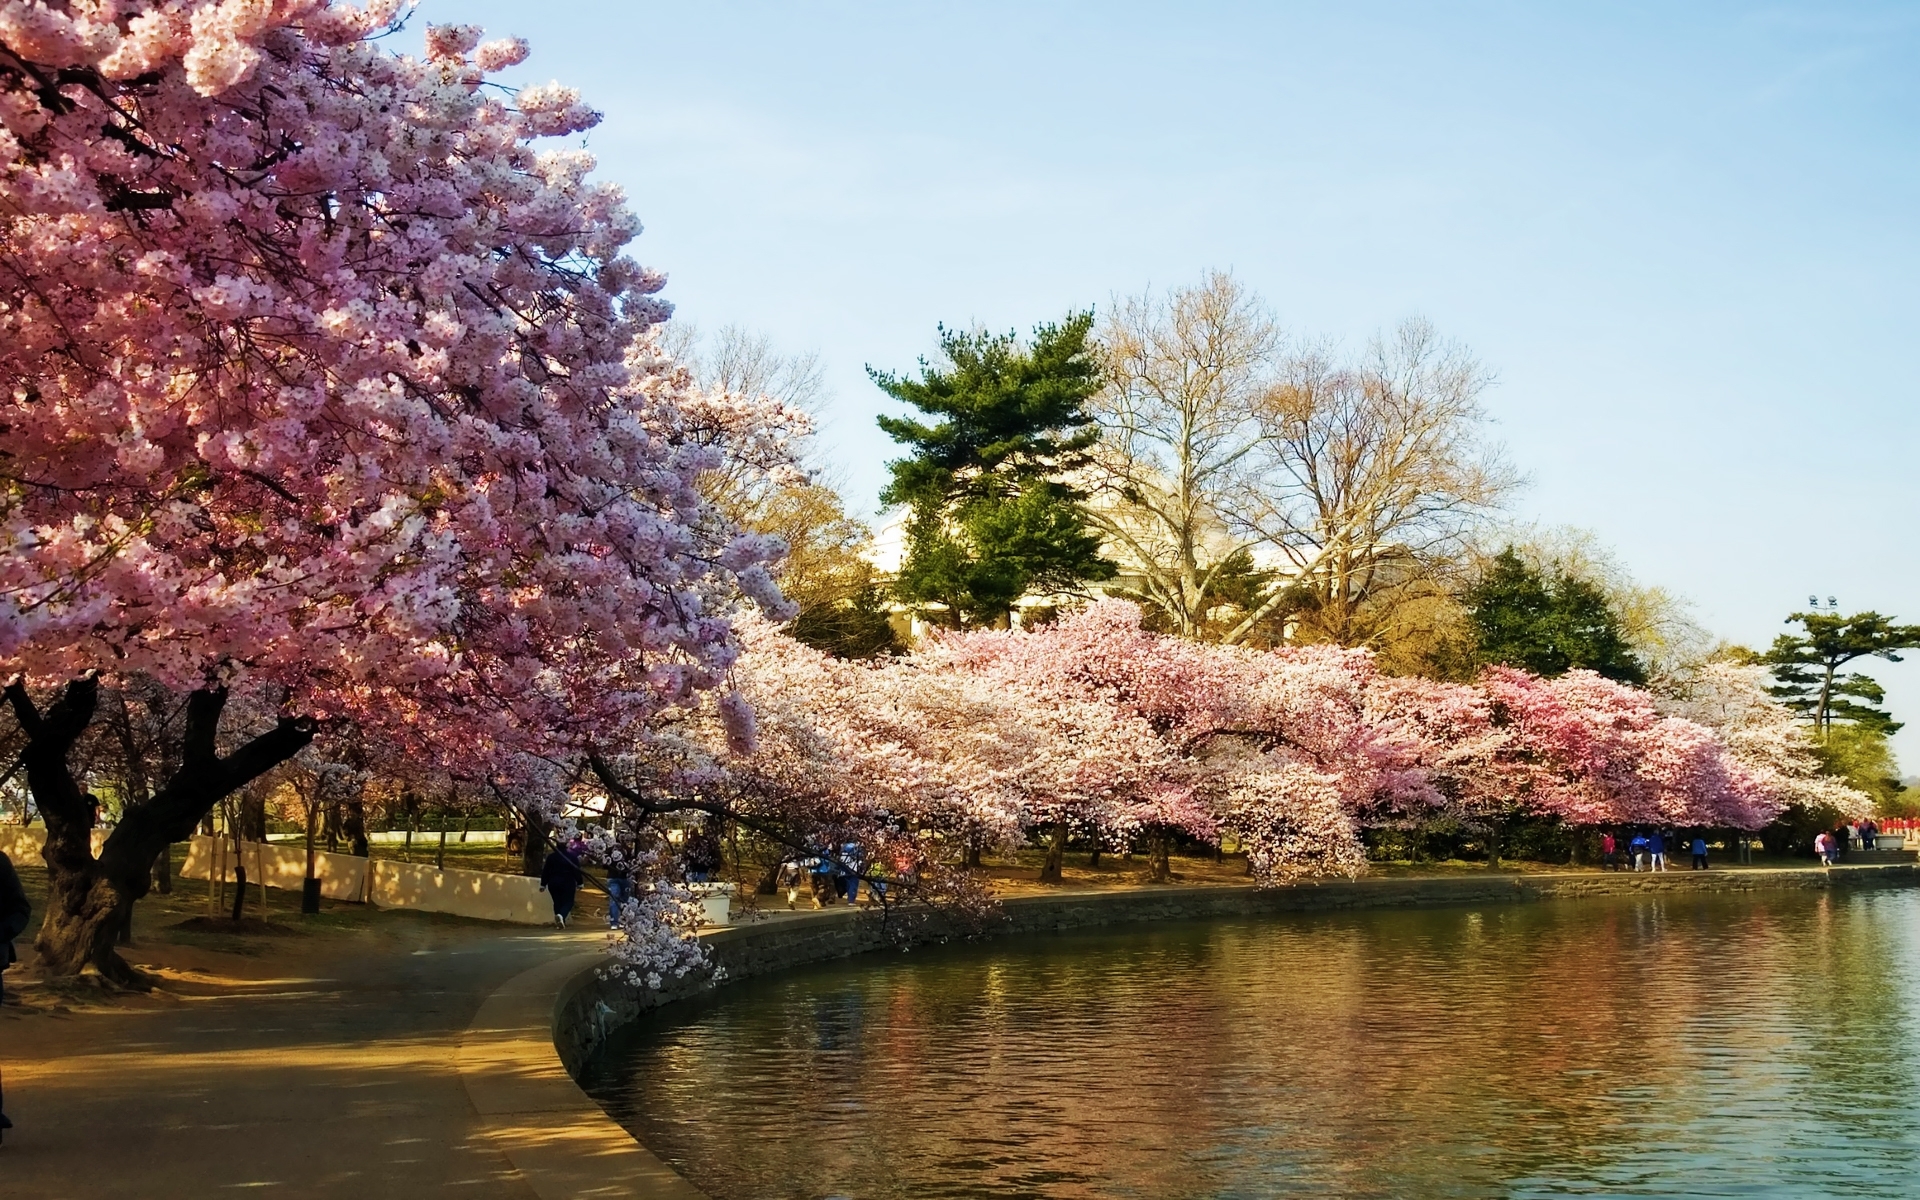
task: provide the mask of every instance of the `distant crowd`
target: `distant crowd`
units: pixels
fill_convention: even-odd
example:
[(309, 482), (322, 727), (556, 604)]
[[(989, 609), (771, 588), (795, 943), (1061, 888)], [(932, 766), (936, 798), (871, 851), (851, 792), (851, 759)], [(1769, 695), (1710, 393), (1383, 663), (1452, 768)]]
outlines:
[[(1692, 870), (1709, 870), (1709, 847), (1704, 835), (1697, 832), (1688, 837), (1656, 828), (1634, 832), (1623, 841), (1611, 831), (1603, 833), (1601, 839), (1602, 869), (1622, 871), (1664, 871), (1669, 869), (1670, 853), (1683, 849), (1690, 854)], [(1816, 834), (1811, 848), (1823, 865), (1833, 866), (1838, 855), (1850, 847), (1877, 850), (1881, 832), (1878, 822), (1870, 818)]]
[(1708, 846), (1704, 836), (1697, 834), (1683, 842), (1679, 835), (1656, 829), (1633, 833), (1623, 846), (1612, 832), (1602, 833), (1601, 844), (1603, 870), (1664, 871), (1669, 868), (1669, 846), (1685, 846), (1692, 856), (1692, 867), (1696, 870), (1708, 869)]

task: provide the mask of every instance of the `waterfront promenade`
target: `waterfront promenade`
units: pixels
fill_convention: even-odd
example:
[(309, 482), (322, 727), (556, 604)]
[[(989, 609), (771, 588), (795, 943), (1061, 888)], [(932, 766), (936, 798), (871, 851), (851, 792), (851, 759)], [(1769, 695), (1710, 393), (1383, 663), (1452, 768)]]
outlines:
[[(0, 1176), (7, 1197), (166, 1198), (240, 1192), (379, 1200), (385, 1197), (691, 1196), (696, 1195), (623, 1137), (560, 1071), (553, 1038), (555, 999), (592, 964), (605, 935), (588, 924), (567, 934), (399, 914), (288, 948), (258, 945), (176, 961), (173, 977), (198, 981), (149, 998), (61, 1001), (42, 992), (0, 1014), (0, 1046), (10, 1109), (21, 1127), (0, 1152)], [(1827, 874), (1816, 868), (1649, 875), (1480, 875), (1444, 880), (1381, 879), (1291, 889), (1304, 908), (1472, 902), (1619, 891), (1797, 887), (1913, 882), (1914, 867), (1858, 867)], [(1241, 907), (1250, 889), (1197, 886), (1021, 898), (1008, 905), (1016, 929), (1172, 917)], [(718, 952), (748, 952), (767, 971), (815, 956), (854, 915), (839, 909), (771, 916), (717, 935)], [(1261, 909), (1282, 897), (1257, 893)]]

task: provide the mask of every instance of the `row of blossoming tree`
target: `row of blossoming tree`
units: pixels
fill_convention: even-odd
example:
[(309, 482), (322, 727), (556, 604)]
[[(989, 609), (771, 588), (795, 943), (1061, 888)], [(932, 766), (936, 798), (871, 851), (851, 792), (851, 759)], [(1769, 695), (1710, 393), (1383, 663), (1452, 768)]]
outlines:
[(1709, 665), (1678, 695), (1662, 697), (1582, 671), (1547, 680), (1512, 668), (1490, 668), (1472, 685), (1381, 675), (1368, 651), (1316, 646), (1261, 651), (1199, 643), (1143, 630), (1139, 609), (1124, 601), (1101, 601), (1039, 629), (941, 634), (907, 657), (863, 663), (833, 660), (765, 626), (750, 625), (736, 675), (760, 716), (761, 741), (751, 753), (711, 757), (716, 775), (748, 804), (798, 796), (837, 797), (848, 829), (860, 824), (882, 869), (896, 858), (935, 872), (964, 861), (964, 844), (1014, 842), (1036, 826), (1052, 835), (1051, 870), (1070, 831), (1125, 845), (1144, 836), (1162, 878), (1170, 836), (1233, 837), (1247, 849), (1254, 876), (1273, 883), (1303, 872), (1356, 871), (1363, 865), (1362, 830), (1450, 817), (1479, 827), (1530, 815), (1575, 825), (1760, 829), (1789, 803), (1859, 806), (1825, 776), (1791, 716), (1769, 699), (1754, 668)]
[[(662, 278), (624, 256), (639, 226), (582, 152), (539, 147), (598, 120), (568, 88), (489, 86), (528, 49), (460, 26), (429, 29), (419, 58), (382, 49), (399, 0), (25, 0), (0, 6), (0, 509), (0, 651), (27, 784), (48, 828), (49, 910), (36, 944), (46, 969), (133, 978), (112, 947), (156, 860), (226, 796), (294, 760), (358, 748), (334, 773), (407, 772), (504, 799), (563, 827), (591, 809), (590, 836), (627, 838), (645, 888), (627, 914), (622, 953), (650, 983), (698, 964), (661, 827), (677, 814), (702, 811), (799, 854), (857, 851), (860, 869), (890, 881), (888, 901), (983, 902), (966, 855), (1037, 825), (1117, 840), (1146, 835), (1162, 866), (1169, 835), (1237, 836), (1261, 879), (1359, 866), (1359, 829), (1443, 812), (1752, 827), (1816, 780), (1789, 727), (1739, 679), (1701, 687), (1692, 721), (1637, 692), (1580, 673), (1552, 682), (1497, 669), (1470, 686), (1381, 677), (1366, 653), (1317, 647), (1260, 654), (1150, 635), (1130, 606), (1104, 603), (1038, 632), (953, 635), (877, 665), (828, 659), (778, 632), (790, 609), (772, 583), (781, 545), (740, 531), (711, 502), (715, 475), (780, 473), (796, 415), (755, 397), (698, 392), (659, 347)], [(144, 695), (175, 750), (95, 854), (76, 748), (95, 726), (103, 692)]]

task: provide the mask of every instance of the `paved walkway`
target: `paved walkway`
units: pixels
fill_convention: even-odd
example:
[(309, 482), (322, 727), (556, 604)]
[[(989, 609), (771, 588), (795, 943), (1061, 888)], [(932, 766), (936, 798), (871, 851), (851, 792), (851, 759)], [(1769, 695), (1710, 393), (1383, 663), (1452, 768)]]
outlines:
[(18, 1126), (0, 1150), (0, 1195), (9, 1200), (131, 1200), (254, 1193), (372, 1200), (445, 1196), (532, 1199), (538, 1195), (490, 1136), (459, 1072), (459, 1044), (484, 1001), (502, 985), (542, 963), (604, 946), (604, 934), (424, 925), (383, 942), (376, 953), (330, 965), (325, 977), (259, 981), (244, 994), (181, 1000), (169, 1006), (67, 1015), (7, 1010), (0, 1018), (0, 1066), (4, 1071), (8, 1109)]

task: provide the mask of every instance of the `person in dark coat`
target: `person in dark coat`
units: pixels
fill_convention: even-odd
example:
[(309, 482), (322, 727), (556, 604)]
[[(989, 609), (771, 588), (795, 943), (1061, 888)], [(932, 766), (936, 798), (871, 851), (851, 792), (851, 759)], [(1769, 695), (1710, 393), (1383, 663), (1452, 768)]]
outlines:
[(557, 927), (564, 929), (574, 905), (577, 891), (584, 881), (584, 875), (579, 864), (579, 856), (570, 845), (554, 848), (545, 861), (541, 876), (541, 888), (549, 892), (553, 905)]
[[(10, 859), (4, 852), (0, 852), (0, 1003), (4, 1003), (4, 971), (18, 959), (12, 942), (26, 931), (31, 914), (30, 904)], [(12, 1127), (12, 1122), (4, 1115), (4, 1089), (0, 1086), (0, 1134)]]
[(723, 852), (721, 843), (708, 826), (703, 824), (689, 831), (683, 844), (682, 853), (685, 873), (688, 883), (707, 883), (723, 864)]

